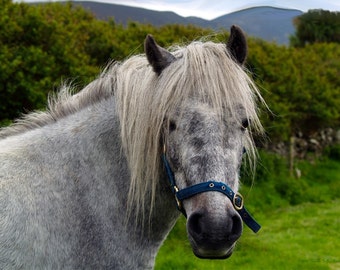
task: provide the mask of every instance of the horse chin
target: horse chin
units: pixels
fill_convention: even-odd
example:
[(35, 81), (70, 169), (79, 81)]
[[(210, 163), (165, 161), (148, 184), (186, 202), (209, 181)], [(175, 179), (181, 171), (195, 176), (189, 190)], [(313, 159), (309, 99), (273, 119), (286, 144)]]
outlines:
[(195, 256), (201, 259), (220, 259), (220, 260), (229, 258), (232, 254), (234, 249), (235, 244), (233, 244), (230, 248), (222, 249), (208, 249), (200, 248), (195, 245), (192, 242), (192, 249)]

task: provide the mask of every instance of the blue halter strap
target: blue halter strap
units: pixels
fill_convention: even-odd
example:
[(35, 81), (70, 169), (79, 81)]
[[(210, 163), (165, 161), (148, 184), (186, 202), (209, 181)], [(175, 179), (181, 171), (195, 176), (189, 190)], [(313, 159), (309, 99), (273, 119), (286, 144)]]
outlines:
[(213, 181), (209, 181), (201, 183), (179, 190), (176, 184), (173, 172), (172, 171), (169, 162), (168, 162), (164, 151), (162, 157), (168, 178), (171, 188), (176, 200), (178, 210), (182, 212), (186, 218), (186, 213), (184, 208), (182, 206), (182, 201), (203, 192), (214, 191), (222, 193), (228, 197), (232, 203), (234, 208), (238, 212), (242, 219), (245, 224), (255, 233), (259, 231), (261, 227), (254, 219), (249, 213), (246, 209), (243, 204), (243, 198), (241, 194), (233, 192), (234, 191), (225, 184), (225, 183)]

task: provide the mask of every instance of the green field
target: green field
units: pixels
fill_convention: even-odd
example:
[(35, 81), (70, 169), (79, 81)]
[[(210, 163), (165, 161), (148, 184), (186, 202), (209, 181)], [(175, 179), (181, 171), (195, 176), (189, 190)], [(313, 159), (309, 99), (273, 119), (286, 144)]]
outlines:
[(229, 259), (220, 261), (206, 260), (200, 260), (193, 255), (185, 232), (185, 219), (181, 218), (161, 249), (157, 257), (155, 269), (262, 269), (309, 269), (340, 269), (340, 200), (333, 200), (335, 201), (324, 203), (305, 203), (297, 206), (268, 211), (264, 214), (256, 214), (257, 221), (261, 222), (262, 228), (256, 236), (246, 227), (234, 253)]
[[(305, 174), (303, 179), (291, 179), (286, 181), (305, 181), (300, 190), (296, 190), (296, 196), (306, 201), (293, 204), (285, 196), (281, 197), (277, 192), (277, 188), (273, 188), (273, 183), (267, 184), (269, 194), (265, 194), (266, 185), (262, 183), (253, 187), (246, 199), (246, 204), (256, 220), (263, 226), (259, 233), (255, 234), (246, 227), (242, 236), (238, 243), (232, 256), (226, 260), (204, 260), (196, 258), (192, 252), (185, 232), (185, 220), (182, 216), (162, 247), (157, 257), (155, 269), (262, 269), (304, 269), (308, 270), (331, 269), (340, 269), (340, 201), (339, 197), (340, 173), (340, 162), (329, 160), (313, 165), (303, 161), (300, 165)], [(242, 192), (247, 193), (250, 188), (244, 187)]]

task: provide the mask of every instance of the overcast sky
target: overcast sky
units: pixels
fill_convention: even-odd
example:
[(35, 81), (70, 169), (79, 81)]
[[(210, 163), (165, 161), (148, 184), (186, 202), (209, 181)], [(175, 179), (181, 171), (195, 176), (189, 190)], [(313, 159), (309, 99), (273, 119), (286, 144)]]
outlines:
[[(125, 5), (147, 8), (148, 9), (164, 11), (172, 11), (182, 16), (195, 16), (207, 19), (213, 19), (222, 15), (246, 8), (257, 6), (270, 6), (286, 8), (297, 9), (305, 12), (311, 9), (321, 9), (335, 11), (340, 11), (340, 0), (93, 0), (91, 1), (106, 2)], [(45, 2), (49, 0), (17, 0), (15, 1), (36, 2)]]

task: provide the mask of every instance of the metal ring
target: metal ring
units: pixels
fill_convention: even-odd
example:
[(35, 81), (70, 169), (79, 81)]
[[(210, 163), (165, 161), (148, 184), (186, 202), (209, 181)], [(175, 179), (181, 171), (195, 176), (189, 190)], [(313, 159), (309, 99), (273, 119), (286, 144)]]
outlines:
[(214, 187), (214, 183), (210, 183), (209, 186), (211, 188), (213, 188)]
[(233, 199), (233, 205), (236, 210), (241, 210), (243, 207), (243, 200), (244, 202), (242, 195), (239, 193), (235, 193)]
[(223, 184), (221, 187), (222, 190), (226, 190), (226, 188)]

